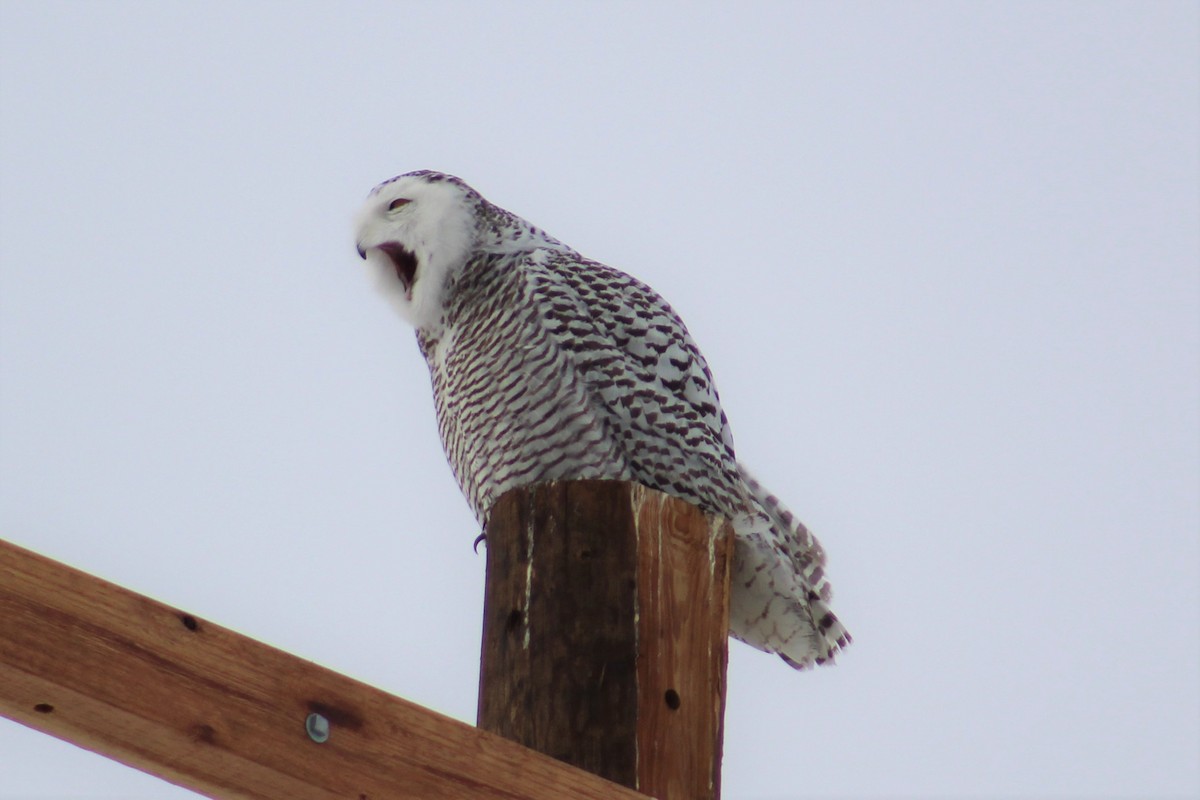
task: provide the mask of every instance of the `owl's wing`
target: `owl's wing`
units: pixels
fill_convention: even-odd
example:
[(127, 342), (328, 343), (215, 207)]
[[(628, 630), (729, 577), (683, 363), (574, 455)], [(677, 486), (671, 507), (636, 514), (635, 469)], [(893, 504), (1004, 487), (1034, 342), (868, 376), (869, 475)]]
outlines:
[(826, 603), (830, 591), (823, 573), (824, 552), (808, 530), (736, 462), (731, 434), (707, 364), (679, 317), (655, 291), (630, 276), (571, 252), (542, 250), (526, 256), (521, 266), (527, 300), (538, 323), (575, 370), (572, 378), (582, 378), (594, 415), (603, 418), (637, 481), (731, 518), (735, 529), (734, 585), (731, 592), (731, 633), (757, 647), (780, 654), (791, 666), (801, 667), (827, 660), (851, 638)]
[(524, 270), (528, 295), (548, 333), (571, 358), (595, 401), (609, 421), (639, 482), (691, 501), (711, 513), (730, 514), (745, 506), (745, 493), (738, 475), (732, 436), (707, 365), (683, 323), (662, 297), (633, 277), (569, 251), (540, 250), (527, 257)]

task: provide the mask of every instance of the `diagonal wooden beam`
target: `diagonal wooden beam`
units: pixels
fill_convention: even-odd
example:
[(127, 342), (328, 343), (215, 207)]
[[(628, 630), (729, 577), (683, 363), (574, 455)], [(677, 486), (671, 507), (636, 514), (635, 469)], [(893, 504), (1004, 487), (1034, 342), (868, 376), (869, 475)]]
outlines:
[[(211, 797), (305, 800), (421, 798), (425, 800), (556, 800), (567, 797), (589, 800), (646, 800), (645, 796), (188, 614), (0, 540), (0, 715), (4, 716)], [(328, 726), (328, 739), (320, 744), (305, 729), (310, 718), (319, 739), (322, 719)]]

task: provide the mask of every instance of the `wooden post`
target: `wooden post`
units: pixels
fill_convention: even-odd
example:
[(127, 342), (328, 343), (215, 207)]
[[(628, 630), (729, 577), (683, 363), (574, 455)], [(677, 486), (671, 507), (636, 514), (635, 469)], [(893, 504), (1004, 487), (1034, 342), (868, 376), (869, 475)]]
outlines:
[(478, 726), (662, 800), (717, 800), (719, 793), (729, 607), (728, 597), (732, 534), (727, 521), (707, 518), (693, 505), (638, 485), (604, 480), (547, 483), (506, 493), (492, 509), (487, 532), (487, 566)]

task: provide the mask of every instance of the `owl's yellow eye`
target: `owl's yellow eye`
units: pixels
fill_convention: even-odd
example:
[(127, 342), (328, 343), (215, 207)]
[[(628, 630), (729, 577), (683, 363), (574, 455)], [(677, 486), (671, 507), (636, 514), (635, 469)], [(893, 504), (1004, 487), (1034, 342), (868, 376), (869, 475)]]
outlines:
[(396, 198), (389, 203), (388, 210), (391, 211), (395, 210), (410, 203), (411, 200), (404, 198)]

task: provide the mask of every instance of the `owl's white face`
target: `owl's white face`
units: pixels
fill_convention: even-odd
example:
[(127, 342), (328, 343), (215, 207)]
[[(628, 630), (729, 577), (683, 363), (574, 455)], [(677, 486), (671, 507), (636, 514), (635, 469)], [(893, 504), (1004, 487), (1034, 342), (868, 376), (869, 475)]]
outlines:
[(477, 234), (476, 207), (468, 188), (435, 172), (401, 176), (379, 186), (374, 190), (357, 216), (356, 233), (358, 252), (364, 259), (377, 287), (405, 319), (418, 328), (427, 328), (438, 321), (442, 307), (443, 294), (448, 278), (463, 266), (474, 247)]

